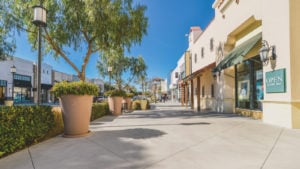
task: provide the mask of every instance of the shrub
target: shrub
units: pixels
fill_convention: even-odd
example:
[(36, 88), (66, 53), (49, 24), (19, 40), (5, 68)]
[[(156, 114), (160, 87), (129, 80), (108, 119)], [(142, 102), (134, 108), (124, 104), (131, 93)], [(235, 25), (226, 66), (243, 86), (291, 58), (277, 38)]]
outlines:
[(105, 91), (105, 96), (111, 96), (109, 97), (117, 96), (126, 97), (127, 95), (125, 91), (123, 90), (110, 90), (106, 92)]
[[(0, 157), (9, 153), (11, 153), (31, 145), (32, 144), (58, 135), (62, 133), (64, 129), (62, 115), (60, 107), (40, 106), (14, 106), (10, 107), (6, 106), (0, 106)], [(91, 117), (91, 121), (101, 117), (109, 113), (108, 102), (93, 104)]]
[(136, 100), (132, 102), (132, 109), (135, 110), (141, 110), (141, 105), (140, 100)]
[(150, 104), (148, 100), (141, 100), (141, 108), (142, 110), (146, 110), (150, 109)]
[(98, 93), (99, 89), (97, 85), (94, 84), (81, 81), (76, 81), (78, 82), (65, 82), (55, 83), (51, 90), (52, 93), (57, 97), (59, 97), (63, 95), (73, 94), (74, 95), (98, 95)]
[(107, 115), (109, 112), (109, 107), (107, 102), (102, 102), (104, 103), (97, 103), (93, 104), (91, 117), (91, 121), (92, 121), (103, 116)]
[(53, 127), (54, 121), (54, 116), (52, 112), (50, 106), (18, 106), (8, 107), (4, 106), (0, 108), (0, 120), (1, 124), (0, 129), (0, 154), (10, 153), (23, 148), (34, 143), (35, 143), (44, 138), (48, 131)]

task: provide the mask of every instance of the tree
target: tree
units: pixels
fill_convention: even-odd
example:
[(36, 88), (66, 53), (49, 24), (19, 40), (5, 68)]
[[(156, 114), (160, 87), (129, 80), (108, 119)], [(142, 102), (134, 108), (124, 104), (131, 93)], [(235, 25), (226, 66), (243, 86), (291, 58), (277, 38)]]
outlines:
[[(128, 81), (128, 85), (134, 79), (140, 78), (142, 75), (146, 75), (146, 71), (147, 67), (144, 61), (142, 56), (135, 57), (131, 57), (125, 56), (123, 52), (114, 50), (110, 49), (112, 50), (104, 51), (102, 54), (99, 60), (98, 59), (97, 67), (100, 75), (104, 76), (108, 76), (116, 82), (116, 87), (118, 90), (122, 89), (122, 85), (124, 81), (123, 76), (125, 72), (127, 72), (131, 75)], [(108, 67), (112, 67), (112, 71), (109, 76), (108, 68)]]
[(0, 61), (4, 60), (12, 54), (15, 48), (14, 39), (12, 37), (14, 33), (15, 32), (10, 32), (10, 27), (11, 27), (10, 23), (10, 19), (11, 19), (8, 14), (5, 11), (6, 8), (11, 5), (12, 2), (7, 2), (9, 3), (0, 3)]
[[(61, 57), (76, 71), (79, 78), (84, 81), (86, 74), (86, 67), (93, 53), (100, 53), (113, 49), (119, 53), (124, 53), (125, 50), (130, 51), (132, 44), (136, 44), (141, 42), (143, 36), (146, 32), (148, 21), (144, 14), (147, 7), (139, 4), (134, 5), (132, 0), (74, 0), (44, 0), (43, 5), (47, 10), (47, 27), (43, 28), (43, 36), (45, 40), (45, 52), (52, 54), (56, 57)], [(25, 30), (28, 34), (29, 40), (33, 48), (38, 48), (35, 44), (37, 37), (37, 27), (32, 24), (33, 12), (30, 7), (40, 3), (38, 0), (28, 1), (16, 0), (12, 2), (9, 0), (3, 0), (5, 5), (1, 5), (6, 8), (1, 13), (1, 19), (4, 19), (2, 25), (7, 25), (11, 32), (16, 30), (21, 31)], [(74, 59), (78, 60), (78, 56), (70, 56), (69, 50), (86, 53), (82, 57), (81, 65), (77, 66)]]

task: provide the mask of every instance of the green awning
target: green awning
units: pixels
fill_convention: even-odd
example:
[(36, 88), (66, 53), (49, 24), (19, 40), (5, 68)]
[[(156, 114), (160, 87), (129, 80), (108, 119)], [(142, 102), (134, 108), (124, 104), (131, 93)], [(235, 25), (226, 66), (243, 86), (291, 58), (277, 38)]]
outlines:
[(229, 67), (237, 64), (242, 63), (244, 57), (250, 50), (254, 48), (254, 47), (262, 38), (262, 33), (260, 33), (258, 34), (246, 41), (240, 45), (234, 48), (213, 70), (214, 72), (218, 72)]

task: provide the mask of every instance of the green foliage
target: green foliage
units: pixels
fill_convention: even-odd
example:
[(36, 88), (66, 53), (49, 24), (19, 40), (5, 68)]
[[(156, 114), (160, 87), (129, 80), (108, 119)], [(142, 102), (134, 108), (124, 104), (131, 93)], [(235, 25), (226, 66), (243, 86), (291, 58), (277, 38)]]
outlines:
[(132, 98), (134, 95), (134, 93), (126, 93), (126, 97)]
[[(62, 133), (64, 129), (62, 115), (60, 107), (40, 106), (14, 106), (10, 107), (6, 106), (0, 106), (0, 157), (7, 154), (14, 152), (32, 144), (55, 136)], [(91, 121), (101, 117), (109, 113), (108, 102), (93, 104), (91, 117)]]
[(1, 122), (0, 131), (0, 151), (2, 154), (14, 152), (15, 151), (37, 142), (42, 139), (53, 126), (54, 122), (54, 117), (50, 106), (11, 106), (13, 107), (2, 106), (0, 109), (0, 124)]
[[(45, 39), (44, 48), (44, 54), (49, 53), (56, 57), (62, 57), (77, 73), (81, 80), (85, 80), (86, 68), (90, 59), (92, 54), (97, 53), (101, 54), (103, 52), (112, 49), (116, 50), (122, 53), (129, 50), (133, 44), (139, 44), (142, 40), (143, 35), (147, 34), (148, 18), (145, 16), (146, 6), (133, 2), (133, 0), (115, 0), (111, 1), (105, 0), (86, 0), (82, 1), (64, 0), (47, 0), (41, 3), (47, 10), (47, 27), (43, 27), (42, 35)], [(20, 1), (2, 0), (0, 4), (0, 42), (3, 40), (6, 44), (12, 38), (2, 38), (2, 36), (13, 34), (17, 31), (27, 31), (28, 37), (33, 49), (37, 49), (36, 41), (37, 37), (37, 26), (32, 24), (33, 14), (32, 6), (40, 4), (39, 1)], [(77, 53), (69, 50), (80, 51), (85, 54), (82, 56), (70, 56), (70, 54)], [(81, 63), (78, 63), (78, 58), (82, 58)], [(5, 28), (4, 32), (1, 28)], [(0, 49), (2, 47), (0, 43)]]
[(132, 109), (135, 110), (149, 110), (150, 108), (150, 104), (148, 100), (136, 100), (132, 102)]
[(79, 82), (65, 82), (55, 83), (51, 91), (57, 97), (59, 97), (63, 95), (67, 95), (71, 94), (76, 95), (98, 95), (98, 93), (99, 89), (97, 85), (94, 84), (81, 81), (77, 81)]
[(123, 90), (109, 90), (111, 91), (106, 91), (105, 94), (105, 96), (111, 97), (116, 96), (126, 97), (127, 96), (125, 91)]
[(132, 102), (132, 109), (135, 110), (141, 110), (141, 105), (140, 100), (136, 100)]
[(102, 102), (104, 103), (97, 103), (93, 104), (91, 117), (91, 121), (92, 121), (108, 114), (109, 112), (109, 107), (107, 102)]

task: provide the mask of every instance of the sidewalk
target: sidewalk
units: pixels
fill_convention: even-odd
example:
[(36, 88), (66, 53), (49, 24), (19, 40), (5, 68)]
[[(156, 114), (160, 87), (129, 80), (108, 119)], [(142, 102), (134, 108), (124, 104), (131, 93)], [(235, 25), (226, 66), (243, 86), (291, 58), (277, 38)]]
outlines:
[(91, 123), (90, 128), (92, 131), (92, 135), (87, 137), (72, 139), (59, 136), (16, 153), (0, 160), (0, 168), (3, 169), (300, 169), (300, 163), (299, 157), (300, 151), (300, 130), (291, 130), (264, 124), (260, 121), (229, 114), (207, 113), (196, 113), (175, 104), (165, 103), (158, 103), (155, 110), (142, 111), (138, 111), (118, 117), (106, 116)]

